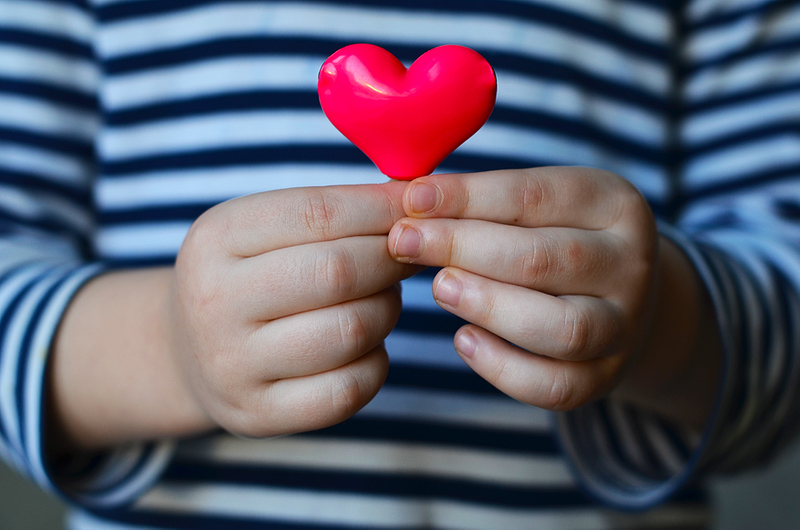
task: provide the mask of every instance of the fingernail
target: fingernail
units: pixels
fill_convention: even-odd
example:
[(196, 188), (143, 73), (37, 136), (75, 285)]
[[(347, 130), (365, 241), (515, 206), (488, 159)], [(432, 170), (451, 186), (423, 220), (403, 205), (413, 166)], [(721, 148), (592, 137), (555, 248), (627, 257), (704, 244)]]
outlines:
[(459, 354), (467, 358), (472, 359), (477, 347), (477, 343), (473, 334), (468, 331), (460, 333), (456, 336), (454, 346)]
[(447, 305), (454, 307), (458, 306), (461, 297), (462, 287), (460, 281), (459, 281), (451, 275), (446, 273), (441, 278), (437, 283), (434, 295), (437, 300)]
[(397, 257), (416, 257), (419, 253), (421, 242), (421, 236), (418, 231), (408, 226), (402, 226), (401, 230), (397, 237), (394, 248), (394, 252)]
[(413, 183), (410, 191), (409, 200), (409, 204), (411, 212), (416, 213), (428, 213), (436, 208), (438, 201), (438, 190), (433, 186), (423, 183)]

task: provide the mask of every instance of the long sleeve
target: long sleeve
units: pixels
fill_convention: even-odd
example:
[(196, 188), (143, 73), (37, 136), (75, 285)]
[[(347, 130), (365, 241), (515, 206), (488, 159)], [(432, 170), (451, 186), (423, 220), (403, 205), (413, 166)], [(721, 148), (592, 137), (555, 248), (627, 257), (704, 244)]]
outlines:
[(0, 1), (0, 457), (42, 487), (84, 504), (107, 506), (128, 501), (144, 490), (161, 468), (170, 451), (168, 444), (130, 446), (96, 458), (77, 469), (54, 471), (43, 454), (43, 440), (46, 369), (50, 345), (62, 315), (73, 295), (84, 283), (105, 270), (104, 264), (92, 260), (91, 243), (94, 220), (91, 192), (95, 172), (94, 141), (101, 120), (96, 95), (101, 73), (93, 55), (92, 38), (95, 26), (90, 11), (78, 2)]
[(662, 233), (680, 245), (695, 265), (712, 300), (724, 353), (723, 373), (714, 414), (701, 438), (693, 439), (655, 417), (604, 401), (558, 419), (564, 445), (589, 491), (614, 506), (644, 509), (675, 493), (682, 486), (707, 474), (739, 471), (771, 461), (794, 438), (800, 425), (800, 346), (797, 334), (800, 329), (800, 142), (797, 135), (800, 110), (800, 5), (796, 2), (759, 1), (738, 7), (731, 2), (688, 2), (684, 16), (685, 39), (680, 70), (682, 102), (677, 136), (680, 142), (677, 215), (661, 223)]

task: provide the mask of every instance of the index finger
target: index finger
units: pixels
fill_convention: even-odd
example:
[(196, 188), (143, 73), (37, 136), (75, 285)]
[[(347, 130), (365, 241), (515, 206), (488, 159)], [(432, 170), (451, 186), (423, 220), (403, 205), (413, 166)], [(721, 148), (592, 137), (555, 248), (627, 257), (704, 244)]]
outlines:
[(420, 218), (442, 218), (475, 219), (526, 227), (566, 227), (584, 229), (605, 229), (612, 225), (622, 212), (622, 196), (635, 190), (620, 177), (598, 169), (577, 167), (543, 167), (518, 170), (509, 170), (453, 175), (435, 175), (416, 179), (409, 184), (403, 196), (404, 209), (408, 216)]
[(405, 216), (402, 206), (402, 194), (406, 184), (401, 182), (389, 182), (381, 184), (353, 185), (295, 188), (264, 192), (233, 199), (217, 206), (203, 214), (196, 224), (211, 232), (216, 240), (229, 254), (240, 257), (251, 257), (278, 249), (316, 242), (334, 240), (347, 237), (387, 234), (395, 222)]

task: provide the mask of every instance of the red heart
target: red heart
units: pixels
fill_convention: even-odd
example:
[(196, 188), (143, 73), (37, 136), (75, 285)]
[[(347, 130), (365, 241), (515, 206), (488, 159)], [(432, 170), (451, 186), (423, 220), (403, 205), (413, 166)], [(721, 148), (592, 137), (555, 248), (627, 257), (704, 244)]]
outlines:
[(476, 132), (488, 119), (493, 109), (496, 96), (496, 77), (489, 63), (478, 53), (468, 48), (452, 45), (437, 47), (420, 56), (407, 70), (394, 55), (384, 49), (370, 44), (354, 44), (340, 49), (326, 60), (319, 73), (318, 90), (322, 109), (333, 125), (369, 157), (382, 173), (393, 178), (408, 180), (431, 173), (443, 159)]

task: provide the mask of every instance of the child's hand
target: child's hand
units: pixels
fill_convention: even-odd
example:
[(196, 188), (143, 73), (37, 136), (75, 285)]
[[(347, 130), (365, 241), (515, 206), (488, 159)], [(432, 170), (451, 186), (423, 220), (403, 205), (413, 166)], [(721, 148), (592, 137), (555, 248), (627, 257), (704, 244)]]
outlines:
[(403, 202), (408, 217), (396, 223), (389, 235), (389, 251), (401, 262), (445, 267), (433, 281), (434, 297), (442, 307), (474, 324), (463, 327), (454, 338), (457, 351), (471, 368), (505, 393), (524, 402), (554, 410), (573, 409), (608, 393), (622, 376), (650, 328), (655, 299), (658, 236), (651, 211), (644, 198), (626, 180), (607, 172), (585, 168), (543, 168), (450, 176), (435, 176), (418, 179), (407, 187)]
[(405, 184), (391, 183), (383, 185), (293, 189), (259, 194), (232, 200), (211, 209), (195, 222), (178, 255), (172, 287), (172, 348), (194, 398), (214, 423), (242, 436), (267, 436), (316, 429), (342, 421), (364, 406), (378, 391), (385, 378), (389, 363), (382, 342), (399, 318), (401, 303), (398, 282), (418, 269), (392, 260), (387, 252), (386, 233), (403, 214), (401, 199)]

